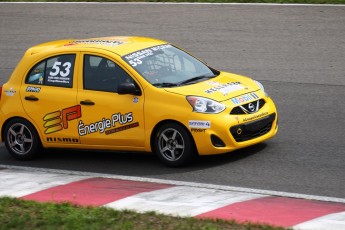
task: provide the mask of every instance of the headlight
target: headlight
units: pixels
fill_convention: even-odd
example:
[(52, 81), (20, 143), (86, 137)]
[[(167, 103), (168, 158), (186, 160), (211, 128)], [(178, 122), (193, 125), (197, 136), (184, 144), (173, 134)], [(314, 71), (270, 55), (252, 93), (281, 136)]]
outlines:
[(213, 100), (201, 97), (193, 96), (187, 96), (186, 98), (192, 107), (194, 112), (205, 113), (214, 113), (214, 114), (222, 112), (226, 108), (225, 105)]
[(262, 85), (263, 84), (258, 81), (254, 80), (254, 81), (258, 86), (265, 94), (268, 98), (268, 95), (266, 91), (265, 90), (264, 86)]

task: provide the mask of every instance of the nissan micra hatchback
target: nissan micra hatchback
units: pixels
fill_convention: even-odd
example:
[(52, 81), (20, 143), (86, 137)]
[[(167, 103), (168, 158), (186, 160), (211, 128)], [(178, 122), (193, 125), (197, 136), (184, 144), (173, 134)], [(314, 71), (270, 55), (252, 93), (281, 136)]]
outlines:
[(197, 155), (208, 155), (225, 153), (262, 142), (274, 136), (278, 129), (276, 108), (272, 100), (265, 92), (262, 84), (250, 78), (216, 70), (172, 44), (157, 39), (138, 37), (108, 37), (80, 40), (63, 40), (44, 43), (28, 49), (8, 81), (1, 87), (0, 118), (1, 141), (4, 141), (8, 152), (17, 159), (26, 160), (34, 158), (45, 148), (58, 148), (153, 152), (168, 166), (180, 166), (186, 164)]

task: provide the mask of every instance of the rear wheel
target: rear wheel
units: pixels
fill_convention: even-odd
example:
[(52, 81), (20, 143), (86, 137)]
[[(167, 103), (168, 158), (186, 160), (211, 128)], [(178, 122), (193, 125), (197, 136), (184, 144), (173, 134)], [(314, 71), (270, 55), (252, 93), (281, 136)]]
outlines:
[(36, 130), (33, 125), (24, 119), (17, 118), (12, 120), (5, 126), (4, 133), (4, 141), (7, 149), (12, 156), (17, 159), (22, 160), (29, 160), (34, 158), (38, 156), (39, 151), (41, 148), (41, 144)]
[(169, 166), (175, 167), (182, 166), (188, 163), (193, 159), (196, 154), (196, 150), (193, 139), (185, 129), (184, 127), (178, 124), (174, 123), (167, 123), (160, 127), (156, 133), (156, 137), (154, 141), (154, 151), (161, 161), (165, 164)]

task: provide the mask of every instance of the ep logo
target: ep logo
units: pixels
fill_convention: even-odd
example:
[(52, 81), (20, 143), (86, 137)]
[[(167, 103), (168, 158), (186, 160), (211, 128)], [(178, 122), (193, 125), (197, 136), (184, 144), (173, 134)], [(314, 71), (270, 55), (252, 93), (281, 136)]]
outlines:
[(45, 120), (44, 127), (45, 129), (46, 127), (45, 134), (48, 134), (59, 131), (63, 129), (67, 129), (68, 127), (68, 121), (70, 121), (81, 117), (81, 107), (80, 105), (76, 105), (68, 108), (66, 108), (60, 111), (56, 111), (45, 115), (43, 118), (44, 122)]

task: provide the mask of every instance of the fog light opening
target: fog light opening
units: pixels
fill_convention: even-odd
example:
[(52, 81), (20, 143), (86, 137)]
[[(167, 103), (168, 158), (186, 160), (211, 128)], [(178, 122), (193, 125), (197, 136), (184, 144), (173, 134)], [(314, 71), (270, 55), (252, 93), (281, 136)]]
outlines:
[(216, 147), (225, 147), (225, 143), (218, 137), (217, 136), (212, 134), (211, 136), (211, 140), (212, 144)]

